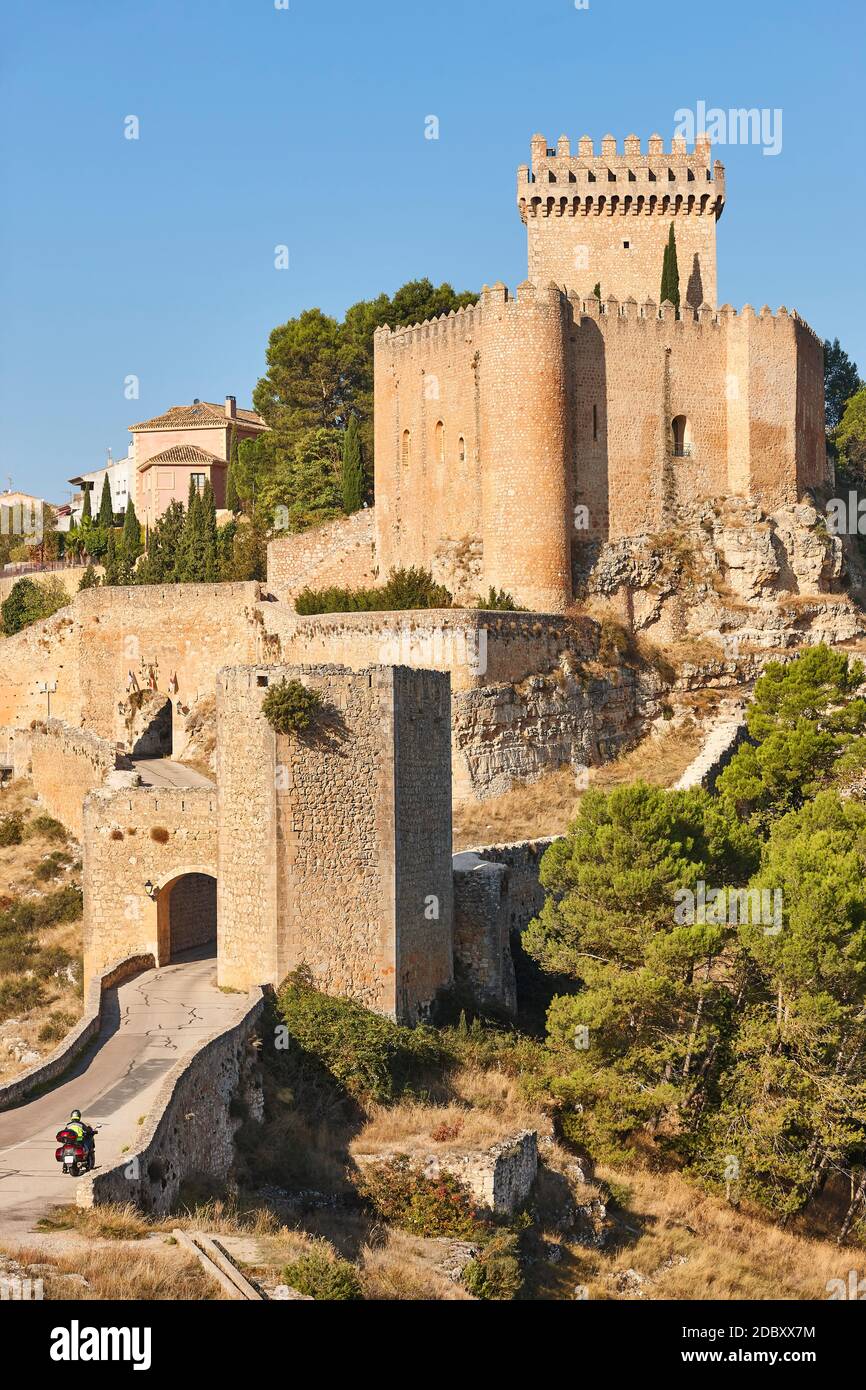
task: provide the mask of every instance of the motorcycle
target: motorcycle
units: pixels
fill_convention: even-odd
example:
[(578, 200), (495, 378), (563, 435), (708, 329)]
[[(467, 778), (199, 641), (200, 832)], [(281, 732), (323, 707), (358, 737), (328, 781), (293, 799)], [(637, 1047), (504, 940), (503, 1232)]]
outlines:
[(77, 1177), (95, 1167), (95, 1143), (88, 1145), (79, 1139), (72, 1130), (64, 1128), (55, 1135), (59, 1145), (55, 1152), (55, 1159), (61, 1163), (63, 1173)]

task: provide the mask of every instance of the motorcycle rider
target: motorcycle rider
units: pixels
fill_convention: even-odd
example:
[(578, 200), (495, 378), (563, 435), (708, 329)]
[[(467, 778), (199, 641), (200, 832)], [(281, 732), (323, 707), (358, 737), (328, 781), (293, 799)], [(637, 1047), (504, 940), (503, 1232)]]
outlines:
[(77, 1109), (73, 1109), (67, 1122), (65, 1128), (69, 1129), (85, 1147), (90, 1159), (94, 1155), (95, 1143), (95, 1131), (88, 1125), (82, 1121), (81, 1112)]

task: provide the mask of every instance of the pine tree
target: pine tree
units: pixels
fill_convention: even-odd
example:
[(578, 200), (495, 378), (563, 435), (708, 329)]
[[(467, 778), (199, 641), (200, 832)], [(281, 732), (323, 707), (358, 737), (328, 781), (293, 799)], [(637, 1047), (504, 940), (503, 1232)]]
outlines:
[(112, 496), (107, 473), (104, 479), (98, 516), (98, 525), (102, 528), (106, 530), (112, 527), (113, 523), (113, 509)]
[(679, 312), (680, 302), (679, 277), (674, 226), (671, 221), (668, 241), (664, 251), (660, 298), (661, 304), (669, 300)]
[(364, 500), (365, 480), (360, 434), (356, 417), (351, 416), (344, 436), (341, 475), (343, 506), (346, 513), (350, 514), (360, 509)]

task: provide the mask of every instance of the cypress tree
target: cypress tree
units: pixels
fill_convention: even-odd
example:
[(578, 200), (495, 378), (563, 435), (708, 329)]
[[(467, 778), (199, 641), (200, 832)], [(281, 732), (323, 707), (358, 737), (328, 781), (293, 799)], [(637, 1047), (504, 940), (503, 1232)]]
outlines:
[(593, 291), (593, 295), (601, 302), (601, 289), (600, 282), (596, 282)]
[(207, 582), (213, 582), (218, 579), (219, 571), (218, 544), (214, 490), (211, 480), (207, 478), (201, 498), (201, 523), (203, 558), (203, 579)]
[(81, 518), (82, 523), (92, 521), (92, 513), (91, 490), (88, 485), (83, 484), (83, 496)]
[(126, 573), (130, 576), (137, 560), (144, 548), (141, 539), (141, 528), (136, 515), (134, 504), (130, 497), (126, 508), (119, 549), (119, 559)]
[(98, 516), (98, 525), (106, 530), (112, 527), (113, 523), (113, 507), (111, 491), (107, 473), (104, 479)]
[(361, 441), (356, 416), (351, 416), (344, 436), (341, 475), (343, 506), (346, 513), (350, 514), (360, 509), (364, 499), (365, 482)]
[(660, 302), (670, 301), (679, 312), (680, 304), (679, 277), (674, 226), (671, 221), (669, 232), (669, 237), (664, 251), (660, 298)]
[(108, 538), (105, 562), (104, 585), (117, 585), (119, 581), (119, 567), (116, 537), (114, 530), (110, 530)]
[(240, 511), (241, 507), (237, 486), (237, 476), (239, 460), (239, 443), (234, 425), (231, 432), (231, 445), (229, 455), (229, 463), (227, 472), (225, 506), (229, 510), (234, 514)]

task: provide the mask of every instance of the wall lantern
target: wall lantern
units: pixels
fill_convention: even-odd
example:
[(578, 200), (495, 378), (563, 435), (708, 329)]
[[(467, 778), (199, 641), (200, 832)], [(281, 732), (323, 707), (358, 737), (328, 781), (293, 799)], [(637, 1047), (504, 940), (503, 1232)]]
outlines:
[(157, 891), (152, 881), (148, 880), (144, 885), (144, 890), (148, 897), (153, 900), (157, 895)]

